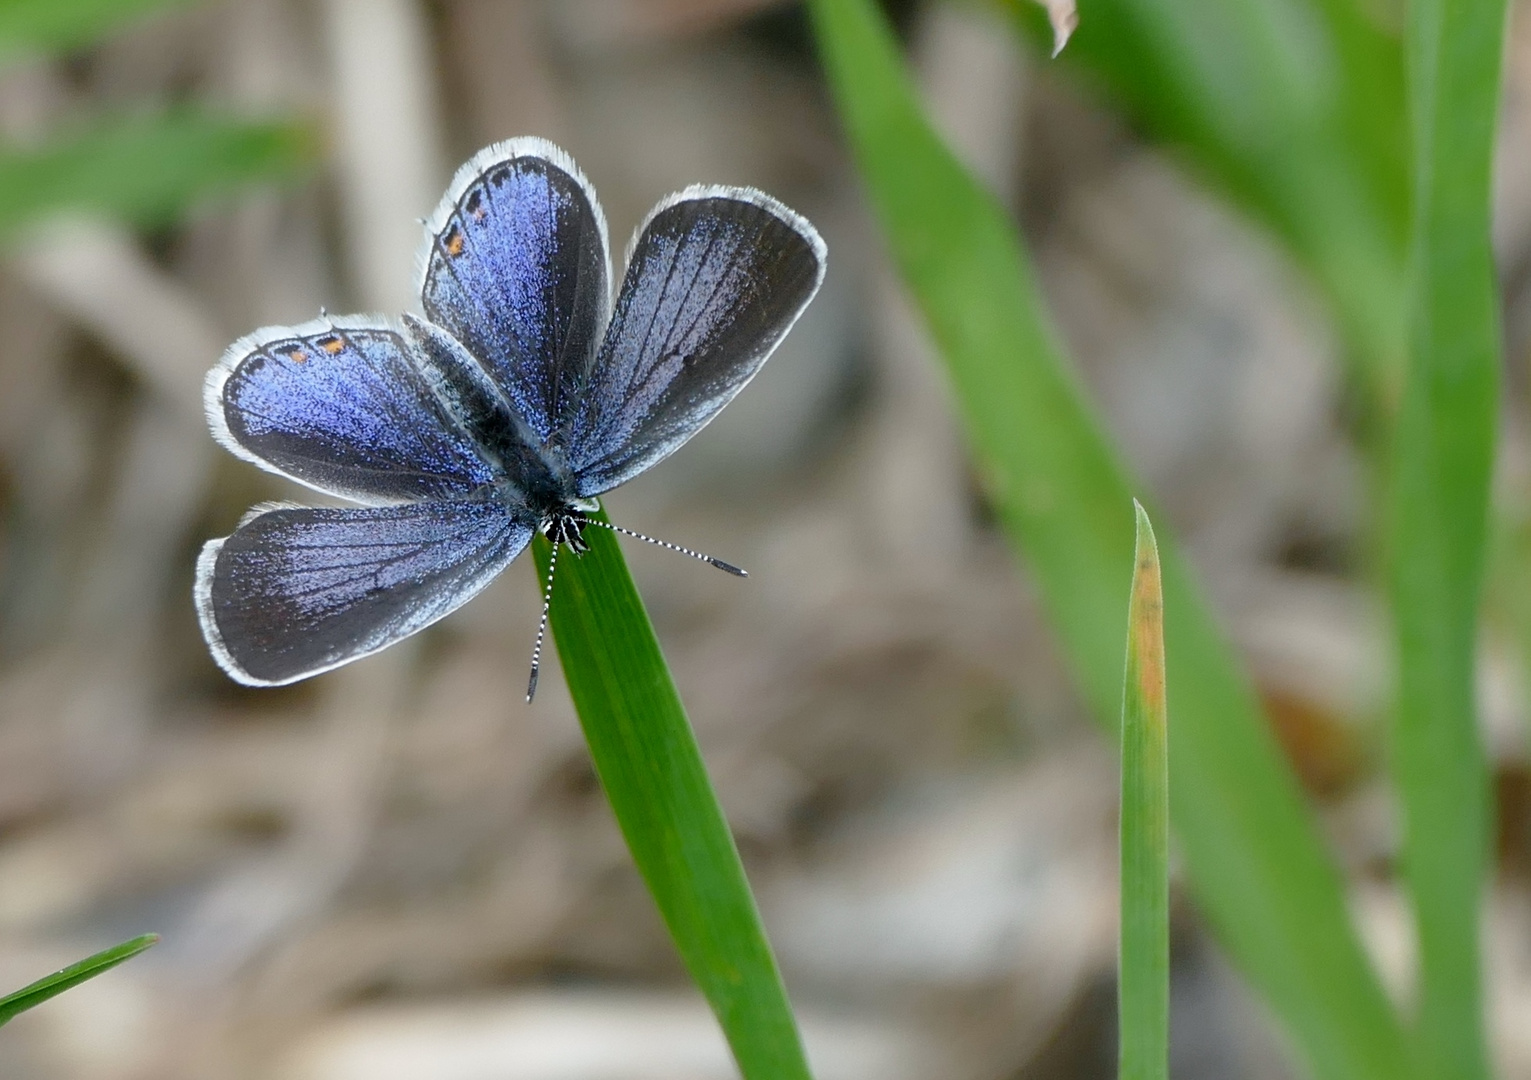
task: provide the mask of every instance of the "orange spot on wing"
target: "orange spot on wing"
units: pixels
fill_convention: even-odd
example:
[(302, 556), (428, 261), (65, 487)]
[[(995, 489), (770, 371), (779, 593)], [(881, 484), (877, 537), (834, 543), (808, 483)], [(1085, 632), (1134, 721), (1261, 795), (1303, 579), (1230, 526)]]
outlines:
[(330, 337), (322, 340), (318, 343), (323, 350), (331, 356), (336, 355), (344, 349), (344, 341), (338, 337)]
[(287, 357), (294, 363), (305, 363), (309, 358), (307, 353), (299, 347), (286, 352)]
[(455, 257), (460, 256), (464, 248), (464, 235), (460, 229), (454, 228), (447, 237), (445, 243), (446, 250), (450, 256)]

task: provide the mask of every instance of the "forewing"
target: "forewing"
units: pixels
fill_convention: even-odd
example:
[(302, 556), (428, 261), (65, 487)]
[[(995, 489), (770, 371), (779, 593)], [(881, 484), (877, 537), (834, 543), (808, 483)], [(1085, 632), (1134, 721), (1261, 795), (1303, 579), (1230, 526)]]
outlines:
[(496, 487), (503, 497), (524, 497), (528, 492), (543, 491), (557, 485), (541, 442), (522, 420), (487, 373), (454, 337), (434, 324), (406, 314), (402, 317), (406, 337), (435, 391), (493, 467), (499, 479)]
[(769, 196), (751, 189), (696, 187), (662, 202), (636, 236), (610, 326), (569, 426), (566, 447), (579, 495), (591, 496), (617, 486), (670, 454), (710, 421), (757, 372), (818, 289), (825, 267), (825, 245), (810, 223)]
[(494, 502), (454, 501), (367, 508), (308, 508), (280, 506), (254, 512), (228, 537), (206, 543), (199, 559), (195, 597), (201, 628), (216, 661), (233, 679), (249, 685), (280, 685), (315, 675), (377, 651), (437, 621), (473, 597), (526, 547), (535, 525)]
[(609, 305), (609, 261), (605, 220), (592, 188), (567, 155), (542, 139), (522, 138), (488, 147), (461, 168), (427, 227), (427, 245), (421, 260), (421, 297), (426, 317), (452, 334), (477, 357), (539, 440), (549, 440), (591, 359)]
[(431, 387), (401, 334), (378, 319), (354, 317), (318, 320), (295, 327), (268, 327), (235, 343), (209, 373), (204, 393), (209, 423), (217, 440), (239, 457), (317, 489), (370, 504), (461, 496), (493, 481), (495, 472)]

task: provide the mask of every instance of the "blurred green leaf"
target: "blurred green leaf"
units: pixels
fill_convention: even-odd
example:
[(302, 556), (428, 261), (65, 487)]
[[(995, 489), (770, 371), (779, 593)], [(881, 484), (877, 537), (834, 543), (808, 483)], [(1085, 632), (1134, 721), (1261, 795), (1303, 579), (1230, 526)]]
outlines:
[(59, 210), (96, 211), (143, 227), (164, 224), (203, 197), (243, 184), (286, 176), (315, 155), (315, 140), (309, 128), (290, 122), (251, 122), (185, 111), (100, 122), (89, 130), (60, 138), (38, 148), (0, 148), (0, 238), (7, 238), (21, 224)]
[(1405, 817), (1403, 861), (1419, 938), (1418, 1038), (1427, 1076), (1487, 1078), (1478, 915), (1490, 850), (1489, 782), (1476, 719), (1475, 684), (1477, 634), (1498, 410), (1499, 340), (1496, 279), (1490, 234), (1492, 166), (1506, 0), (1412, 0), (1409, 6), (1409, 94), (1415, 140), (1410, 352), (1407, 383), (1396, 438), (1391, 565), (1399, 679), (1393, 761)]
[(1129, 607), (1127, 655), (1121, 731), (1119, 1025), (1119, 1080), (1167, 1080), (1169, 1044), (1169, 939), (1168, 788), (1166, 674), (1163, 634), (1163, 603), (1157, 545), (1147, 513), (1135, 502), (1137, 529)]
[[(1080, 24), (1059, 62), (1099, 88), (1153, 138), (1174, 150), (1228, 196), (1281, 237), (1325, 289), (1346, 339), (1365, 404), (1379, 423), (1390, 414), (1401, 387), (1404, 349), (1404, 270), (1408, 222), (1407, 147), (1401, 48), (1396, 36), (1374, 20), (1357, 0), (1092, 0), (1082, 6)], [(1031, 0), (999, 0), (1040, 45), (1050, 33)]]
[(120, 964), (146, 950), (159, 941), (159, 935), (150, 934), (137, 937), (95, 954), (0, 999), (0, 1025), (7, 1023), (16, 1016)]
[(1504, 505), (1493, 507), (1497, 512), (1492, 523), (1489, 564), (1486, 570), (1487, 583), (1483, 591), (1485, 618), (1517, 648), (1520, 666), (1523, 672), (1531, 673), (1531, 508), (1511, 494)]
[[(593, 526), (584, 532), (591, 550), (581, 558), (561, 556), (552, 603), (552, 620), (559, 656), (597, 772), (628, 845), (686, 965), (716, 1013), (745, 1080), (808, 1080), (809, 1072), (790, 1007), (735, 846), (642, 602), (631, 580), (614, 533)], [(541, 575), (547, 574), (550, 545), (539, 535), (533, 547)]]
[(89, 45), (129, 22), (160, 9), (188, 4), (192, 0), (0, 0), (0, 66), (22, 55), (65, 51)]
[[(1121, 700), (1121, 598), (1133, 549), (1127, 479), (1053, 341), (1017, 234), (1001, 208), (959, 165), (923, 117), (889, 30), (870, 0), (811, 0), (810, 8), (829, 81), (892, 253), (945, 358), (978, 467), (1004, 527), (1026, 560), (1075, 674), (1098, 717), (1114, 723)], [(1288, 1026), (1312, 1068), (1323, 1080), (1393, 1080), (1409, 1074), (1403, 1034), (1351, 927), (1342, 887), (1291, 773), (1231, 652), (1207, 613), (1183, 561), (1166, 537), (1160, 543), (1166, 613), (1166, 648), (1176, 665), (1176, 725), (1170, 733), (1171, 811), (1196, 894), (1224, 944)], [(1091, 19), (1092, 5), (1083, 5), (1081, 35)]]

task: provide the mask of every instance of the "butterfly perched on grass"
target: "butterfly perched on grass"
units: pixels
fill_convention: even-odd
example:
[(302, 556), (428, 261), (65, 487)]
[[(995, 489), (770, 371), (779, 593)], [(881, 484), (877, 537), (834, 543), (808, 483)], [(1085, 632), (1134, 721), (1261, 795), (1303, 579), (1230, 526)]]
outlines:
[[(236, 456), (313, 488), (362, 505), (351, 507), (256, 506), (228, 537), (207, 542), (198, 560), (194, 599), (203, 633), (216, 662), (237, 682), (263, 686), (289, 684), (371, 654), (435, 622), (476, 595), (541, 532), (555, 545), (581, 552), (595, 499), (669, 456), (710, 421), (754, 376), (814, 295), (824, 275), (826, 248), (812, 224), (771, 197), (747, 187), (694, 186), (662, 200), (635, 233), (614, 304), (606, 221), (591, 185), (566, 154), (540, 138), (522, 138), (488, 147), (462, 166), (430, 219), (418, 268), (423, 317), (346, 316), (262, 329), (234, 343), (206, 378), (205, 405), (213, 436)], [(546, 592), (527, 698), (533, 693), (547, 611)], [(737, 574), (743, 571), (708, 556), (667, 544)]]

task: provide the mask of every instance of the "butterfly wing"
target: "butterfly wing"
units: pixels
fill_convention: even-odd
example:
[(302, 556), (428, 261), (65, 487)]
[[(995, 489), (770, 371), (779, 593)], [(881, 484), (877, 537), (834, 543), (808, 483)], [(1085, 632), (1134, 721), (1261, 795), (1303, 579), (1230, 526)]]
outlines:
[(320, 319), (295, 327), (268, 327), (235, 343), (209, 373), (205, 387), (207, 417), (215, 438), (236, 456), (320, 490), (368, 504), (461, 496), (496, 479), (473, 440), (445, 406), (402, 335), (377, 317)]
[(520, 138), (486, 148), (459, 170), (439, 207), (427, 223), (427, 244), (420, 261), (421, 298), (428, 319), (458, 339), (483, 365), (539, 441), (549, 441), (591, 360), (609, 306), (609, 259), (605, 219), (591, 186), (567, 155), (543, 139)]
[(670, 454), (706, 425), (760, 368), (815, 293), (823, 277), (826, 249), (813, 225), (774, 199), (748, 188), (693, 187), (661, 203), (636, 235), (610, 326), (569, 422), (566, 448), (579, 496), (593, 496), (619, 485)]
[(228, 537), (206, 543), (198, 562), (195, 600), (203, 633), (218, 664), (234, 679), (248, 685), (280, 685), (318, 674), (372, 653), (428, 626), (471, 599), (526, 547), (535, 524), (498, 503), (460, 500), (365, 508), (259, 507)]

